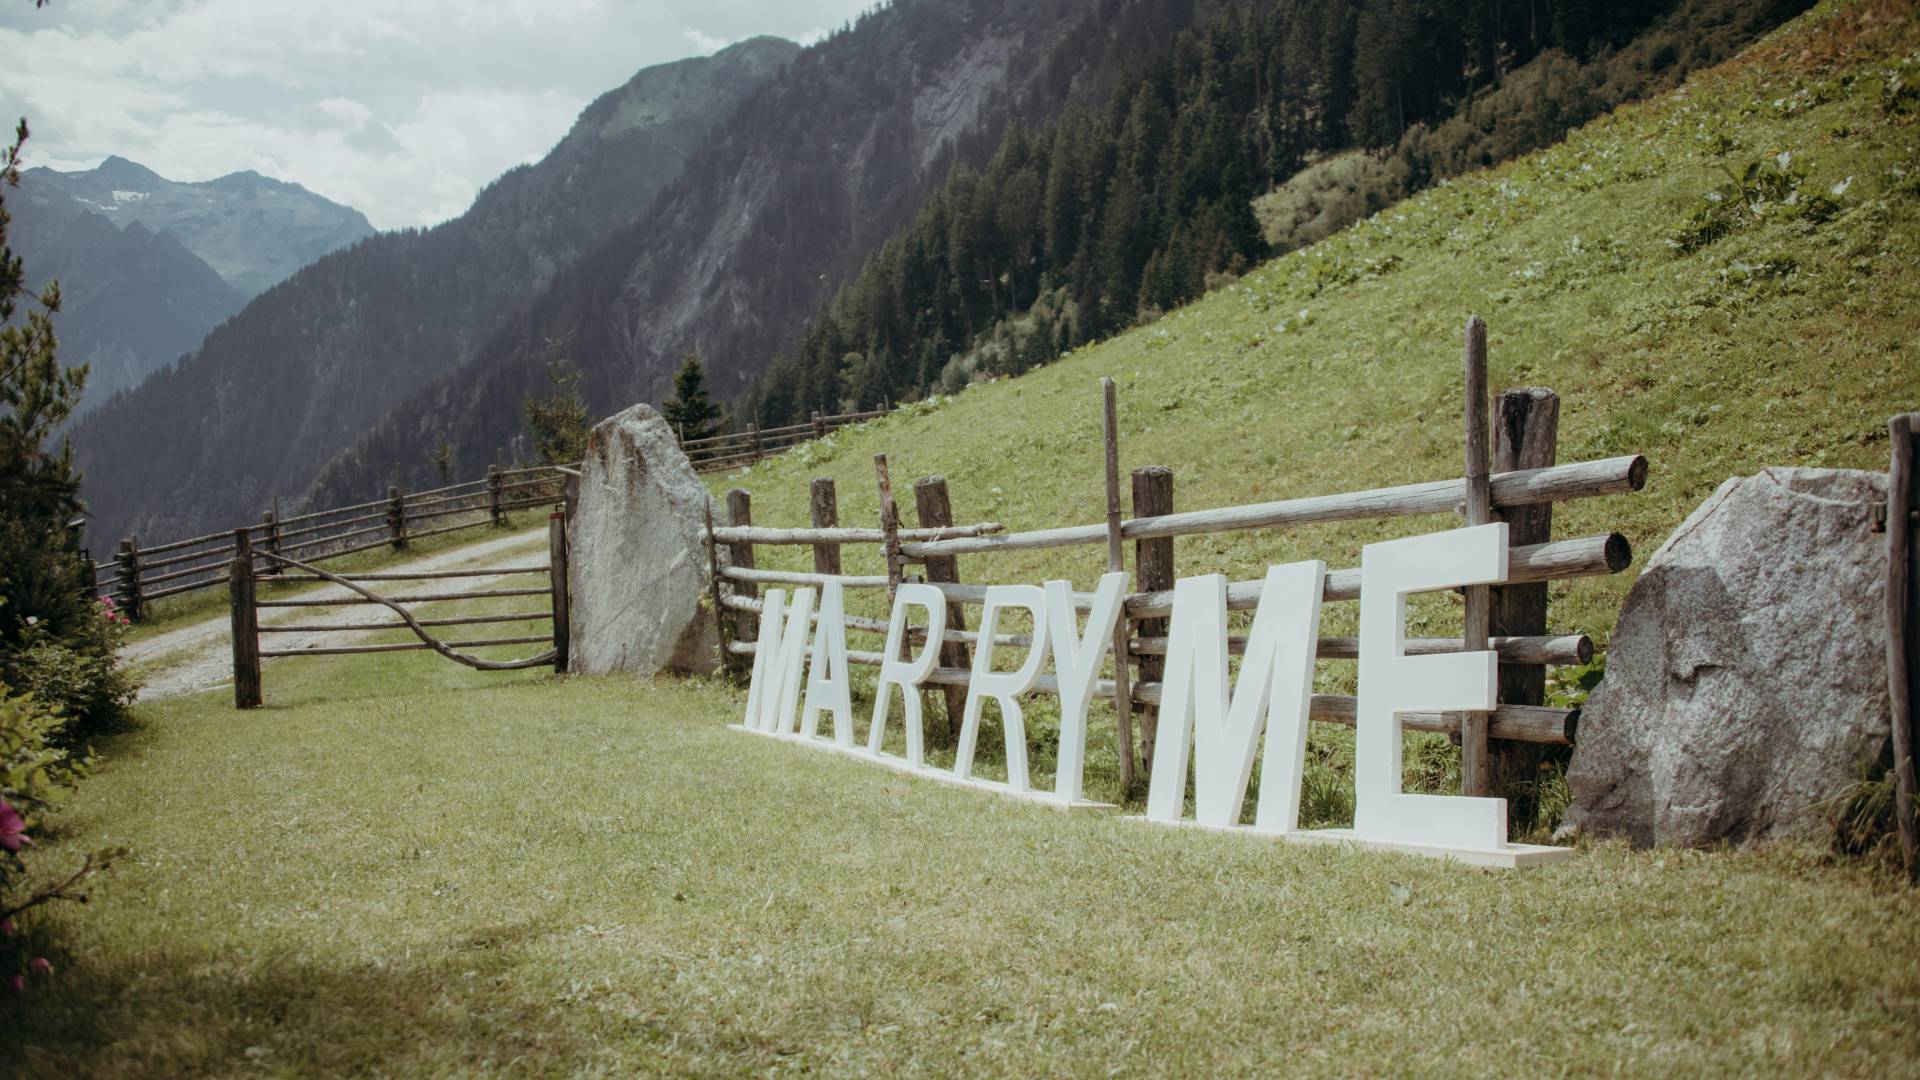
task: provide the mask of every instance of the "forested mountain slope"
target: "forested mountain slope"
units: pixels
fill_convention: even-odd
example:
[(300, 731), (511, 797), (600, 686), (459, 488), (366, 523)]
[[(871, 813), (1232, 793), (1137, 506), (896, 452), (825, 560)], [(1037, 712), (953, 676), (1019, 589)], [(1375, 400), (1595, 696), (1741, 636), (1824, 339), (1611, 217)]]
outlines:
[[(1920, 26), (1912, 0), (1827, 1), (1740, 55), (1652, 101), (1611, 111), (1548, 150), (1432, 188), (1314, 245), (1268, 262), (1193, 304), (1019, 377), (984, 383), (711, 482), (751, 490), (757, 524), (805, 524), (810, 477), (835, 476), (842, 524), (871, 525), (878, 520), (872, 454), (887, 451), (896, 489), (927, 473), (949, 477), (954, 518), (1031, 529), (1104, 520), (1098, 378), (1118, 379), (1122, 467), (1172, 466), (1178, 511), (1454, 477), (1462, 472), (1462, 326), (1470, 313), (1488, 320), (1493, 389), (1542, 385), (1560, 393), (1559, 460), (1569, 462), (1643, 452), (1652, 464), (1645, 491), (1555, 507), (1556, 537), (1624, 530), (1640, 563), (1726, 478), (1778, 465), (1886, 469), (1888, 417), (1920, 404)], [(1256, 579), (1268, 563), (1307, 557), (1356, 566), (1362, 544), (1454, 518), (1199, 536), (1176, 545), (1178, 570)], [(1104, 549), (1092, 547), (961, 558), (964, 580), (1018, 582), (1066, 575), (1087, 588), (1105, 568)], [(1554, 586), (1554, 630), (1608, 635), (1633, 574)], [(810, 570), (806, 549), (761, 548), (763, 567), (786, 551)]]
[(755, 93), (713, 136), (651, 213), (554, 278), (485, 343), (470, 366), (447, 376), (400, 407), (331, 465), (312, 493), (315, 503), (353, 498), (394, 474), (425, 480), (428, 450), (444, 436), (467, 462), (490, 460), (524, 431), (522, 398), (543, 390), (549, 342), (559, 341), (584, 373), (583, 387), (595, 414), (663, 396), (685, 350), (701, 351), (718, 395), (733, 396), (801, 331), (805, 318), (851, 275), (887, 235), (908, 221), (956, 162), (984, 163), (1012, 118), (1039, 123), (1076, 96), (1099, 101), (1128, 62), (1158, 50), (1197, 15), (1219, 6), (1207, 0), (900, 0), (862, 16), (851, 28), (806, 51), (784, 74)]
[(241, 309), (247, 297), (168, 232), (154, 232), (136, 221), (120, 227), (101, 214), (74, 207), (30, 206), (14, 220), (10, 237), (37, 287), (56, 280), (62, 287), (62, 307), (57, 323), (62, 361), (70, 366), (86, 364), (90, 370), (81, 405), (83, 413), (197, 347), (212, 329)]
[[(1254, 204), (1272, 220), (1313, 206), (1313, 219), (1275, 232), (1287, 249), (1322, 236), (1432, 182), (1557, 141), (1571, 128), (1620, 103), (1676, 84), (1688, 71), (1724, 60), (1806, 5), (1806, 0), (1731, 0), (1549, 5), (1549, 19), (1523, 4), (1328, 4), (1311, 0), (1266, 0), (1228, 9), (1188, 30), (1117, 84), (1103, 108), (1074, 108), (1045, 130), (1010, 130), (985, 170), (960, 169), (809, 323), (804, 338), (758, 382), (744, 409), (769, 426), (804, 420), (811, 410), (839, 411), (961, 386), (974, 377), (1014, 374), (1190, 301), (1269, 254)], [(1357, 148), (1323, 163), (1317, 159), (1345, 147)]]
[[(1323, 153), (1352, 145), (1377, 149), (1400, 188), (1368, 192), (1388, 199), (1463, 168), (1463, 156), (1495, 160), (1552, 141), (1602, 109), (1724, 58), (1803, 5), (1806, 0), (1640, 0), (1634, 3), (1410, 5), (1331, 0), (1264, 0), (1193, 8), (1102, 4), (1098, 32), (1117, 42), (1150, 41), (1125, 66), (1103, 61), (1062, 115), (1026, 107), (990, 146), (991, 124), (922, 187), (910, 219), (899, 197), (880, 204), (898, 212), (862, 218), (836, 190), (817, 185), (821, 153), (856, 148), (850, 183), (872, 187), (887, 129), (847, 128), (838, 104), (783, 132), (729, 129), (716, 141), (722, 167), (689, 169), (687, 191), (552, 285), (469, 369), (450, 376), (392, 415), (326, 473), (321, 497), (338, 501), (375, 487), (392, 461), (422, 472), (430, 448), (445, 437), (483, 454), (521, 430), (516, 403), (540, 387), (542, 350), (561, 337), (583, 370), (594, 413), (661, 397), (683, 350), (700, 350), (721, 394), (767, 425), (914, 396), (982, 374), (1014, 373), (1189, 299), (1269, 252), (1250, 204)], [(1085, 64), (1090, 28), (1068, 36), (1069, 59), (1048, 61), (1056, 72)], [(878, 60), (850, 84), (863, 101), (870, 77), (895, 78)], [(1109, 11), (1132, 12), (1143, 30), (1118, 33)], [(894, 112), (906, 113), (914, 84), (895, 82)], [(899, 23), (929, 17), (919, 4), (888, 12)], [(787, 161), (772, 187), (763, 161)]]
[(565, 138), (539, 164), (511, 169), (482, 192), (466, 215), (434, 228), (383, 233), (323, 259), (263, 294), (209, 336), (199, 352), (97, 410), (72, 431), (94, 520), (95, 546), (131, 532), (152, 536), (175, 535), (252, 519), (277, 495), (291, 498), (306, 487), (322, 464), (391, 407), (433, 377), (460, 365), (505, 313), (611, 230), (637, 218), (674, 177), (711, 127), (799, 51), (793, 43), (766, 38), (740, 43), (712, 56), (648, 68), (588, 106)]

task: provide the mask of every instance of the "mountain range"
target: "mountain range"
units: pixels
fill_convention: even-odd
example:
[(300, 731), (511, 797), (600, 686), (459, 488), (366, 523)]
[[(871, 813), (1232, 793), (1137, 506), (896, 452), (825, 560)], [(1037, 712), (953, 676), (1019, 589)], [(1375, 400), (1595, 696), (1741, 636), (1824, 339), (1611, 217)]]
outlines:
[[(545, 160), (503, 174), (463, 216), (431, 229), (380, 234), (305, 267), (214, 330), (195, 354), (114, 400), (73, 428), (100, 545), (132, 532), (157, 539), (252, 521), (267, 504), (329, 506), (435, 482), (435, 447), (450, 446), (459, 475), (529, 457), (523, 401), (546, 391), (549, 360), (571, 360), (591, 414), (664, 398), (685, 353), (702, 353), (715, 395), (749, 409), (770, 401), (759, 381), (779, 359), (844, 370), (903, 364), (900, 392), (924, 390), (944, 357), (903, 353), (896, 328), (952, 322), (940, 342), (959, 353), (1045, 297), (1052, 336), (1020, 354), (1056, 355), (1068, 317), (1102, 335), (1224, 279), (1264, 250), (1247, 198), (1340, 149), (1360, 148), (1388, 180), (1369, 184), (1363, 205), (1552, 140), (1601, 106), (1650, 91), (1786, 18), (1804, 0), (1645, 0), (1605, 7), (1576, 4), (1431, 6), (1336, 0), (1044, 0), (893, 0), (811, 47), (755, 38), (704, 57), (648, 68), (589, 106)], [(1055, 258), (1051, 231), (1042, 251), (1028, 219), (1067, 222), (1090, 226), (1086, 258)], [(1522, 141), (1494, 150), (1481, 128), (1514, 109), (1527, 115)], [(1220, 227), (1246, 237), (1223, 255)]]
[(82, 410), (95, 406), (198, 346), (210, 330), (243, 308), (249, 300), (321, 256), (372, 235), (372, 226), (360, 212), (318, 196), (305, 188), (246, 171), (203, 182), (172, 181), (135, 162), (113, 155), (91, 170), (65, 172), (43, 167), (23, 171), (18, 191), (9, 197), (12, 246), (21, 254), (36, 286), (58, 280), (64, 301), (58, 327), (67, 364), (88, 363), (91, 369)]

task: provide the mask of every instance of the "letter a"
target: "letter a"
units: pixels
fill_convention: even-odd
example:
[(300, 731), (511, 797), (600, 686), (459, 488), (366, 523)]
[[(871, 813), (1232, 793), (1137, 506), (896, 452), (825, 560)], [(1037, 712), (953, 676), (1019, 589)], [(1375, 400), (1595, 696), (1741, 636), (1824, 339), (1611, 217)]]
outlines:
[(853, 747), (852, 710), (844, 618), (843, 586), (836, 578), (827, 582), (822, 588), (818, 618), (800, 731), (802, 737), (810, 739), (816, 737), (820, 713), (823, 709), (833, 713), (835, 742), (842, 747)]

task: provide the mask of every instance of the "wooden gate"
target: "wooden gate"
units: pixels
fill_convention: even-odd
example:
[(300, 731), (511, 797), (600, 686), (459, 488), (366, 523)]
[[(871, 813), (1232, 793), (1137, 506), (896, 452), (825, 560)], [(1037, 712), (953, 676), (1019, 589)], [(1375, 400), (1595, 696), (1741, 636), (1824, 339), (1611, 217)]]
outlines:
[[(351, 655), (431, 650), (454, 662), (481, 671), (509, 671), (550, 665), (564, 673), (568, 663), (567, 553), (564, 514), (556, 511), (549, 518), (549, 556), (546, 564), (438, 571), (334, 573), (280, 554), (253, 547), (246, 529), (235, 530), (230, 579), (235, 705), (239, 710), (263, 705), (262, 668), (264, 659), (300, 656)], [(314, 625), (289, 624), (261, 625), (258, 612), (264, 608), (321, 608), (363, 604), (385, 606), (397, 620)], [(549, 581), (542, 587), (483, 589), (424, 595), (382, 595), (364, 584), (514, 576), (545, 575)], [(297, 649), (261, 648), (262, 635), (357, 633), (401, 629), (411, 631), (418, 641), (381, 644), (345, 644)], [(448, 601), (547, 596), (545, 609), (421, 619), (407, 605)], [(546, 635), (445, 641), (428, 629), (547, 620), (551, 627)], [(350, 591), (351, 596), (260, 599), (256, 593), (264, 572), (270, 571), (273, 584), (330, 583)], [(461, 650), (535, 643), (549, 646), (543, 653), (515, 660), (487, 660)]]

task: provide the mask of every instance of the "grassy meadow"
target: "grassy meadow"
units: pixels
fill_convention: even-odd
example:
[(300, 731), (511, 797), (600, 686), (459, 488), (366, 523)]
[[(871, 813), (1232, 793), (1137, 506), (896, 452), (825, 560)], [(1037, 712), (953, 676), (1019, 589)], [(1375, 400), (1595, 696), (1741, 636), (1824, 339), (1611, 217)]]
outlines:
[[(264, 710), (236, 713), (226, 689), (143, 704), (139, 728), (116, 738), (32, 862), (46, 876), (100, 846), (132, 851), (94, 887), (94, 903), (43, 911), (26, 928), (52, 947), (56, 976), (0, 1003), (0, 1070), (23, 1076), (1235, 1075), (1920, 1076), (1920, 928), (1911, 887), (1807, 845), (1759, 851), (1645, 851), (1583, 839), (1569, 864), (1520, 873), (1154, 827), (1095, 812), (1069, 814), (927, 782), (726, 730), (745, 707), (743, 690), (718, 679), (557, 678), (549, 673), (480, 674), (418, 652), (271, 662)], [(1909, 2), (1824, 3), (1737, 61), (1521, 161), (1435, 189), (1121, 337), (1018, 379), (978, 386), (711, 482), (751, 490), (759, 524), (804, 524), (809, 478), (836, 477), (843, 524), (874, 522), (873, 454), (887, 452), (911, 523), (911, 478), (947, 475), (957, 519), (1036, 528), (1103, 519), (1098, 377), (1119, 380), (1123, 465), (1172, 465), (1182, 510), (1436, 479), (1460, 473), (1460, 331), (1470, 312), (1488, 318), (1495, 386), (1548, 385), (1562, 394), (1561, 461), (1644, 452), (1654, 467), (1646, 491), (1557, 508), (1556, 536), (1624, 531), (1643, 559), (1722, 480), (1775, 464), (1884, 469), (1886, 416), (1919, 405), (1920, 37)], [(1352, 567), (1364, 542), (1446, 524), (1435, 519), (1203, 536), (1177, 542), (1179, 569), (1251, 579), (1269, 562), (1312, 556)], [(961, 559), (966, 581), (1092, 581), (1105, 566), (1102, 547)], [(1607, 637), (1633, 573), (1554, 586), (1555, 630)], [(1726, 218), (1705, 195), (1756, 163), (1795, 196), (1790, 209)], [(1088, 794), (1117, 799), (1110, 732), (1095, 709)], [(1422, 739), (1414, 785), (1446, 789), (1445, 740)], [(1315, 730), (1318, 776), (1340, 776), (1344, 732)], [(1045, 702), (1034, 703), (1035, 781), (1051, 773)], [(1439, 601), (1415, 610), (1414, 632), (1442, 634), (1458, 614)], [(761, 549), (761, 566), (811, 567), (804, 549)], [(1347, 686), (1352, 665), (1321, 664), (1321, 690)], [(1350, 632), (1352, 605), (1331, 605), (1325, 632)], [(848, 550), (848, 572), (875, 572), (877, 553)], [(1338, 819), (1337, 782), (1308, 815)], [(422, 609), (438, 616), (482, 609), (449, 601)]]

